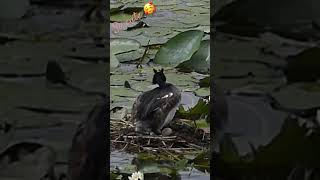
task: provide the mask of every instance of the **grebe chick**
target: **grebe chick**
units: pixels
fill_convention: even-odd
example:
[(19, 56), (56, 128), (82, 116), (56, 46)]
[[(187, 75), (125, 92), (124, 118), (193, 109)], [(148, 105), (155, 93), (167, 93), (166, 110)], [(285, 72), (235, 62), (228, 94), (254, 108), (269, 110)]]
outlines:
[(161, 69), (158, 73), (154, 68), (153, 84), (158, 84), (160, 87), (145, 92), (138, 96), (133, 105), (132, 112), (132, 120), (136, 122), (135, 131), (145, 134), (152, 132), (158, 135), (161, 134), (161, 130), (172, 121), (173, 118), (180, 103), (181, 97), (180, 90), (170, 83), (166, 83), (166, 78), (163, 72), (165, 70)]

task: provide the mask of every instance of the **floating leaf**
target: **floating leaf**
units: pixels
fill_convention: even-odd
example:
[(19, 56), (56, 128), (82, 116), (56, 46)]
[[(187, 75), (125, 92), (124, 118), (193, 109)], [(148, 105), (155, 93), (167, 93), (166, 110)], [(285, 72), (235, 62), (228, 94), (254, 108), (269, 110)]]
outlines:
[(1, 178), (7, 179), (27, 179), (25, 180), (40, 179), (47, 175), (53, 175), (52, 169), (55, 163), (55, 155), (54, 151), (50, 148), (36, 143), (22, 142), (10, 146), (3, 152), (1, 152), (0, 156), (0, 160), (2, 167), (0, 171)]
[(199, 73), (208, 73), (210, 69), (210, 41), (208, 40), (204, 40), (206, 41), (202, 41), (200, 47), (197, 52), (193, 54), (190, 60), (182, 62), (182, 63), (177, 66), (177, 67), (180, 71), (187, 72), (191, 70), (192, 70)]
[(200, 99), (197, 104), (197, 105), (190, 109), (186, 111), (181, 105), (178, 111), (177, 110), (177, 115), (180, 117), (188, 119), (198, 119), (202, 116), (204, 115), (208, 115), (209, 109), (208, 105), (204, 100)]
[(140, 49), (133, 51), (125, 53), (117, 54), (116, 56), (117, 58), (121, 63), (131, 61), (137, 60), (141, 58), (142, 57), (145, 50), (145, 48), (140, 48)]
[(199, 82), (199, 86), (202, 87), (209, 87), (210, 85), (210, 77), (208, 77), (201, 79)]
[(194, 163), (194, 167), (199, 170), (203, 172), (207, 171), (207, 173), (210, 169), (210, 160), (209, 158), (210, 154), (209, 156), (210, 151), (204, 151), (202, 152), (195, 157), (192, 161)]
[(132, 15), (130, 14), (125, 13), (122, 11), (119, 12), (111, 14), (110, 19), (110, 21), (117, 22), (128, 22), (132, 17)]
[(209, 26), (210, 26), (210, 17), (207, 13), (207, 15), (197, 14), (192, 14), (194, 15), (183, 17), (185, 18), (179, 19), (178, 20), (178, 21), (183, 23), (188, 24), (200, 23), (200, 25)]
[[(287, 109), (304, 110), (310, 109), (313, 108), (320, 107), (320, 92), (318, 91), (311, 90), (311, 87), (317, 88), (317, 84), (313, 83), (294, 83), (296, 84), (289, 85), (283, 88), (276, 92), (273, 92), (272, 95), (277, 101), (280, 105), (281, 106)], [(307, 89), (305, 88), (308, 87)]]
[(210, 88), (200, 88), (195, 91), (195, 92), (197, 96), (205, 97), (210, 95)]
[(110, 52), (114, 53), (112, 54), (117, 54), (125, 52), (134, 51), (132, 50), (137, 50), (141, 47), (141, 43), (140, 45), (139, 41), (133, 39), (119, 38), (113, 38), (115, 39), (111, 39), (110, 44)]
[(116, 56), (112, 53), (110, 53), (110, 68), (115, 68), (119, 66), (119, 61)]
[(157, 53), (154, 61), (155, 63), (163, 65), (177, 65), (182, 62), (190, 59), (194, 52), (196, 52), (200, 46), (200, 44), (202, 37), (204, 33), (201, 31), (195, 30), (191, 30), (179, 34), (174, 37), (161, 47)]
[(138, 92), (134, 91), (134, 90), (122, 87), (111, 87), (110, 90), (110, 94), (113, 96), (127, 97), (131, 97), (135, 98), (138, 94)]

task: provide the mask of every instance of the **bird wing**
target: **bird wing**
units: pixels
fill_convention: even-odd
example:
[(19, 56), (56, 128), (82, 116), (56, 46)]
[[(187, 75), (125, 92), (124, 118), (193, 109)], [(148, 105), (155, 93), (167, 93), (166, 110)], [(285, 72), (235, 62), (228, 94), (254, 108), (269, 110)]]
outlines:
[(138, 107), (137, 107), (140, 103), (141, 93), (136, 99), (133, 104), (131, 114), (131, 118), (132, 122), (136, 120), (138, 117)]
[(166, 91), (163, 91), (159, 89), (154, 89), (150, 91), (148, 91), (138, 96), (136, 100), (133, 105), (132, 112), (132, 119), (134, 120), (138, 120), (136, 119), (142, 120), (152, 118), (156, 118), (153, 116), (157, 113), (158, 114), (167, 113), (180, 102), (181, 97), (180, 94), (173, 94), (179, 92), (173, 89), (170, 89)]
[(173, 108), (179, 103), (181, 98), (180, 95), (172, 94), (175, 92), (171, 92), (167, 93), (161, 93), (156, 97), (158, 98), (154, 98), (153, 103), (150, 103), (150, 107), (149, 107), (147, 112), (151, 112), (147, 115), (153, 114), (156, 116), (164, 113), (165, 114), (169, 113), (172, 108)]

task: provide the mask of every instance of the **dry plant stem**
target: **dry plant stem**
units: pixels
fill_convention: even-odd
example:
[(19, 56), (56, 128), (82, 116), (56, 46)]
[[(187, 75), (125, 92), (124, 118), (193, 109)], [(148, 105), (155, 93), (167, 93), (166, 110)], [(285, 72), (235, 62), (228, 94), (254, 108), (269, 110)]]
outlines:
[(144, 60), (148, 50), (149, 50), (149, 48), (150, 38), (147, 45), (147, 46), (144, 52), (142, 57), (140, 59), (136, 67), (138, 68), (142, 68), (142, 65), (141, 65), (143, 61)]
[(132, 141), (128, 142), (127, 142), (125, 146), (120, 150), (123, 151), (124, 151), (131, 142)]
[(195, 167), (191, 166), (191, 168), (189, 172), (189, 175), (188, 175), (190, 178), (193, 168)]
[(167, 146), (163, 140), (161, 141), (163, 145), (167, 148)]
[(181, 159), (177, 157), (168, 151), (169, 150), (164, 149), (164, 151), (176, 160), (180, 161)]
[(188, 146), (193, 147), (199, 149), (203, 149), (203, 147), (193, 144), (189, 143)]
[[(141, 138), (150, 139), (158, 139), (163, 140), (161, 139), (171, 140), (169, 139), (175, 140), (176, 136), (159, 136), (161, 137), (153, 136), (142, 136), (141, 135)], [(124, 136), (124, 137), (132, 139), (136, 139), (136, 138), (140, 137), (140, 136)]]

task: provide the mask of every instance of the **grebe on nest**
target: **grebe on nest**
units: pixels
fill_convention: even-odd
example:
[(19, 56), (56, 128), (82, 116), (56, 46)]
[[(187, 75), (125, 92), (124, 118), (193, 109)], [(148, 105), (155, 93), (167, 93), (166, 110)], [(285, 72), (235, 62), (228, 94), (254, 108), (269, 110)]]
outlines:
[(163, 72), (165, 70), (161, 69), (159, 72), (154, 69), (153, 84), (158, 84), (160, 87), (145, 92), (138, 96), (133, 105), (132, 112), (132, 118), (136, 123), (135, 127), (135, 131), (146, 134), (152, 132), (158, 135), (161, 134), (161, 130), (167, 125), (171, 122), (180, 103), (181, 97), (180, 90), (170, 83), (166, 83), (166, 78)]

